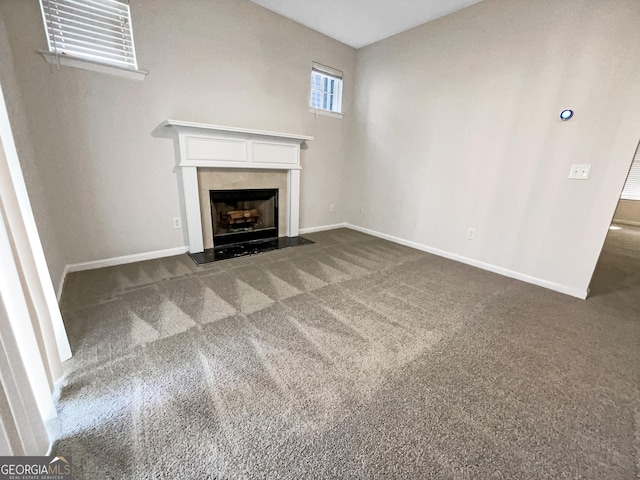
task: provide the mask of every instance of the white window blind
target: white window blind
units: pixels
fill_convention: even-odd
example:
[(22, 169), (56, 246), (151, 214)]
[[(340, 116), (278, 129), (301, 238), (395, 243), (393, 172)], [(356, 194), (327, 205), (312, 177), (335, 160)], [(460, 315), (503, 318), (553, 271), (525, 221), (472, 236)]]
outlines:
[(631, 200), (640, 200), (640, 147), (639, 147), (634, 158), (632, 165), (623, 189), (621, 196), (622, 199)]
[(318, 64), (314, 64), (312, 69), (311, 78), (311, 98), (310, 105), (312, 108), (340, 113), (342, 110), (342, 72)]
[(129, 5), (116, 0), (40, 0), (42, 13), (47, 35), (49, 51), (58, 55), (67, 55), (105, 64), (134, 70), (138, 69), (135, 53)]

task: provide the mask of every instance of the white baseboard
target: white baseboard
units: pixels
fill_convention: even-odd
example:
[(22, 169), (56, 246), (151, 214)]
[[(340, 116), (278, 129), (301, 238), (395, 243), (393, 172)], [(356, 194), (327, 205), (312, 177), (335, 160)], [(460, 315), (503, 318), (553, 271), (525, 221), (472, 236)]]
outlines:
[(617, 224), (626, 225), (639, 227), (640, 226), (640, 222), (635, 221), (619, 220), (614, 218), (612, 223), (615, 224)]
[[(552, 282), (494, 265), (435, 248), (363, 227), (347, 223), (341, 223), (332, 225), (304, 228), (299, 230), (300, 235), (343, 228), (351, 229), (425, 252), (456, 261), (512, 278), (585, 300), (588, 294), (588, 290), (581, 290)], [(60, 300), (66, 277), (69, 273), (160, 258), (182, 254), (188, 252), (188, 246), (142, 253), (82, 263), (66, 265), (63, 272), (57, 291), (57, 299)]]
[(153, 251), (93, 261), (66, 265), (63, 271), (62, 277), (57, 290), (57, 299), (60, 301), (66, 277), (69, 273), (125, 264), (142, 261), (178, 255), (188, 252), (188, 246), (183, 246), (169, 249)]
[(348, 225), (345, 223), (340, 223), (338, 224), (328, 225), (315, 227), (305, 228), (303, 228), (299, 229), (299, 233), (302, 234), (316, 233), (317, 232), (332, 230), (342, 228), (344, 228)]
[(582, 299), (586, 299), (589, 291), (577, 289), (545, 280), (501, 267), (456, 254), (390, 235), (347, 223), (346, 227), (354, 230), (387, 240), (422, 251), (453, 260), (495, 273), (511, 278), (542, 287), (565, 294)]
[(65, 281), (67, 276), (69, 272), (69, 265), (66, 265), (63, 270), (60, 280), (57, 285), (56, 293), (56, 297), (59, 304), (63, 291)]
[[(62, 294), (65, 280), (69, 273), (106, 267), (166, 257), (186, 253), (188, 250), (188, 246), (169, 249), (147, 252), (87, 262), (66, 265), (63, 271), (57, 290), (56, 295), (59, 303)], [(306, 234), (346, 227), (344, 222), (339, 224), (322, 226), (300, 229), (299, 234)]]

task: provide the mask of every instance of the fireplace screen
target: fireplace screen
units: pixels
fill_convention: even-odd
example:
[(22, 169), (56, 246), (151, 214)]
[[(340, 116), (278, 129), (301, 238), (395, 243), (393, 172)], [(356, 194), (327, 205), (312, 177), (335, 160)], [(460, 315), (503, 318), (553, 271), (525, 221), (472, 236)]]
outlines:
[(253, 240), (278, 237), (278, 189), (252, 189), (250, 190), (210, 190), (210, 201), (211, 205), (214, 246), (225, 245)]

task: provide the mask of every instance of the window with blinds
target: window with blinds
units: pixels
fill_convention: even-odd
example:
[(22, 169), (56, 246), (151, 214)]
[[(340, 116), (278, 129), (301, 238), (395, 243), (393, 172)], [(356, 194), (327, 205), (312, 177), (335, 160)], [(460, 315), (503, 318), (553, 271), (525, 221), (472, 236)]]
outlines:
[(314, 64), (311, 73), (311, 99), (310, 104), (311, 108), (333, 112), (341, 113), (342, 109), (342, 72), (319, 64)]
[(640, 147), (639, 147), (634, 158), (631, 168), (626, 181), (621, 195), (621, 199), (630, 200), (640, 200)]
[(134, 70), (138, 69), (135, 52), (129, 5), (116, 0), (40, 0), (42, 14), (46, 31), (49, 51), (57, 55), (69, 56), (104, 64)]

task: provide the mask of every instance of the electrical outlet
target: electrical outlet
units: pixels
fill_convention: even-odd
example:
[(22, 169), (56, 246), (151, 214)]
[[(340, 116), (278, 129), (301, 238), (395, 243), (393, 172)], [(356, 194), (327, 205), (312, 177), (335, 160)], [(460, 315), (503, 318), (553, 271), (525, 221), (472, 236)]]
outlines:
[(180, 229), (182, 228), (181, 219), (180, 217), (173, 217), (173, 225), (174, 229)]
[(467, 234), (467, 238), (470, 240), (474, 240), (475, 238), (476, 231), (475, 228), (468, 228)]
[(330, 212), (335, 212), (335, 208), (336, 208), (335, 204), (332, 203), (330, 206)]
[(572, 179), (585, 180), (589, 179), (591, 164), (572, 164), (569, 174), (569, 178)]

